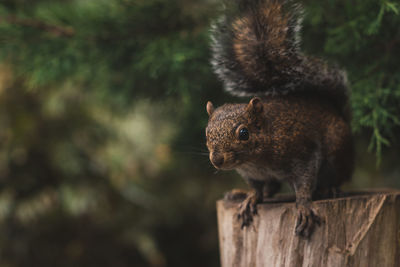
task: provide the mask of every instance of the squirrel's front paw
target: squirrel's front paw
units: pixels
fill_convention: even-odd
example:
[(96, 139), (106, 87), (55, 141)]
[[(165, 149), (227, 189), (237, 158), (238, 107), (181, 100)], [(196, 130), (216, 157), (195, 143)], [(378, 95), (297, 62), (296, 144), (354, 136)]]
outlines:
[(320, 219), (313, 211), (308, 205), (299, 205), (297, 208), (298, 212), (296, 221), (295, 234), (305, 238), (309, 238), (311, 235), (316, 225), (320, 225), (321, 221)]
[(257, 214), (257, 198), (255, 194), (253, 193), (249, 193), (245, 200), (240, 204), (239, 209), (238, 215), (237, 217), (240, 222), (241, 220), (241, 229), (251, 224), (253, 220), (253, 216)]

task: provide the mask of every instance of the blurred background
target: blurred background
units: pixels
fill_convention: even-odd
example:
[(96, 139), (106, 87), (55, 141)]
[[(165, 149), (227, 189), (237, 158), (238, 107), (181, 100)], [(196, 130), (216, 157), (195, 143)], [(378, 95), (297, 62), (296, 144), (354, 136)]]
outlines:
[[(219, 266), (215, 203), (226, 191), (236, 187), (247, 187), (235, 172), (216, 172), (209, 162), (205, 145), (204, 129), (207, 122), (205, 103), (209, 100), (218, 105), (228, 102), (244, 102), (249, 100), (230, 97), (222, 91), (222, 85), (210, 69), (209, 26), (221, 11), (221, 2), (216, 0), (0, 0), (0, 266), (114, 266)], [(352, 90), (353, 122), (357, 151), (357, 166), (353, 181), (345, 186), (347, 190), (382, 187), (400, 188), (400, 115), (400, 3), (396, 0), (303, 0), (306, 13), (303, 31), (303, 48), (307, 53), (320, 56), (341, 65), (347, 70)]]

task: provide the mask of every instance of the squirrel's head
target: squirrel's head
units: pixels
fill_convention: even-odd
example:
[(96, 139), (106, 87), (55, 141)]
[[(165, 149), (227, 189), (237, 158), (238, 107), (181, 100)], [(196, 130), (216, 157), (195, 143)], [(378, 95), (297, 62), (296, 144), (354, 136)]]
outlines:
[(226, 104), (215, 109), (211, 102), (207, 102), (207, 112), (209, 115), (209, 120), (206, 132), (207, 146), (209, 150), (209, 158), (213, 165), (218, 169), (234, 169), (247, 162), (251, 159), (255, 159), (261, 152), (260, 142), (262, 142), (265, 136), (263, 113), (263, 105), (260, 98), (255, 97), (247, 104)]

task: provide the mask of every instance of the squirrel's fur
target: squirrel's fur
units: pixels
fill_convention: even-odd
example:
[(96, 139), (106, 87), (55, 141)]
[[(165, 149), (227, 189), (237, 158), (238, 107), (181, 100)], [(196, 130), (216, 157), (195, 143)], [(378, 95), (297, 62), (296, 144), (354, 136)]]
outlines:
[[(345, 73), (336, 67), (329, 66), (322, 60), (306, 56), (300, 50), (300, 39), (299, 34), (303, 12), (300, 6), (289, 0), (226, 0), (226, 15), (213, 25), (212, 33), (213, 67), (217, 75), (223, 80), (226, 90), (237, 96), (263, 96), (254, 98), (247, 104), (226, 104), (215, 109), (210, 101), (207, 105), (209, 120), (206, 130), (207, 145), (212, 163), (217, 169), (236, 169), (254, 190), (248, 194), (240, 206), (239, 215), (243, 226), (249, 225), (256, 211), (256, 205), (266, 196), (271, 196), (279, 190), (280, 183), (287, 181), (295, 191), (298, 216), (296, 227), (296, 234), (307, 237), (311, 234), (314, 226), (319, 222), (318, 217), (311, 208), (312, 198), (333, 194), (343, 182), (350, 179), (353, 169), (353, 150), (350, 124), (349, 94)], [(244, 194), (228, 193), (228, 198), (235, 198)]]
[(300, 34), (303, 11), (300, 5), (290, 0), (228, 0), (225, 4), (225, 15), (212, 26), (212, 49), (213, 53), (212, 64), (215, 72), (224, 83), (225, 89), (232, 94), (239, 96), (272, 95), (288, 94), (294, 92), (308, 92), (330, 98), (347, 119), (349, 117), (348, 104), (348, 91), (346, 73), (335, 66), (330, 66), (320, 59), (304, 55), (300, 49)]

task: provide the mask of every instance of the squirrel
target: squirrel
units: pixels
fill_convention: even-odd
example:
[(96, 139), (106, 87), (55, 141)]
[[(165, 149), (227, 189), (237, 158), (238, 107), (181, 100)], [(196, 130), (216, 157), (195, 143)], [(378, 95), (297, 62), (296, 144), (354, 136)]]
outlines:
[[(287, 182), (294, 191), (296, 198), (297, 217), (295, 227), (295, 234), (308, 239), (321, 220), (312, 207), (312, 200), (332, 195), (346, 181), (352, 177), (354, 158), (354, 151), (350, 124), (351, 118), (349, 99), (350, 92), (345, 72), (333, 65), (329, 65), (323, 60), (305, 55), (300, 49), (300, 32), (303, 15), (302, 7), (290, 0), (232, 0), (226, 2), (224, 16), (213, 24), (211, 34), (212, 64), (214, 71), (223, 82), (225, 90), (236, 96), (248, 96), (253, 97), (247, 104), (226, 104), (217, 108), (209, 101), (206, 106), (209, 119), (206, 129), (207, 146), (211, 163), (219, 170), (236, 170), (246, 181), (252, 189), (245, 197), (239, 207), (238, 216), (242, 228), (250, 225), (257, 210), (257, 204), (262, 202), (264, 197), (271, 197), (279, 191), (282, 182)], [(232, 199), (244, 193), (233, 190), (227, 197)]]

